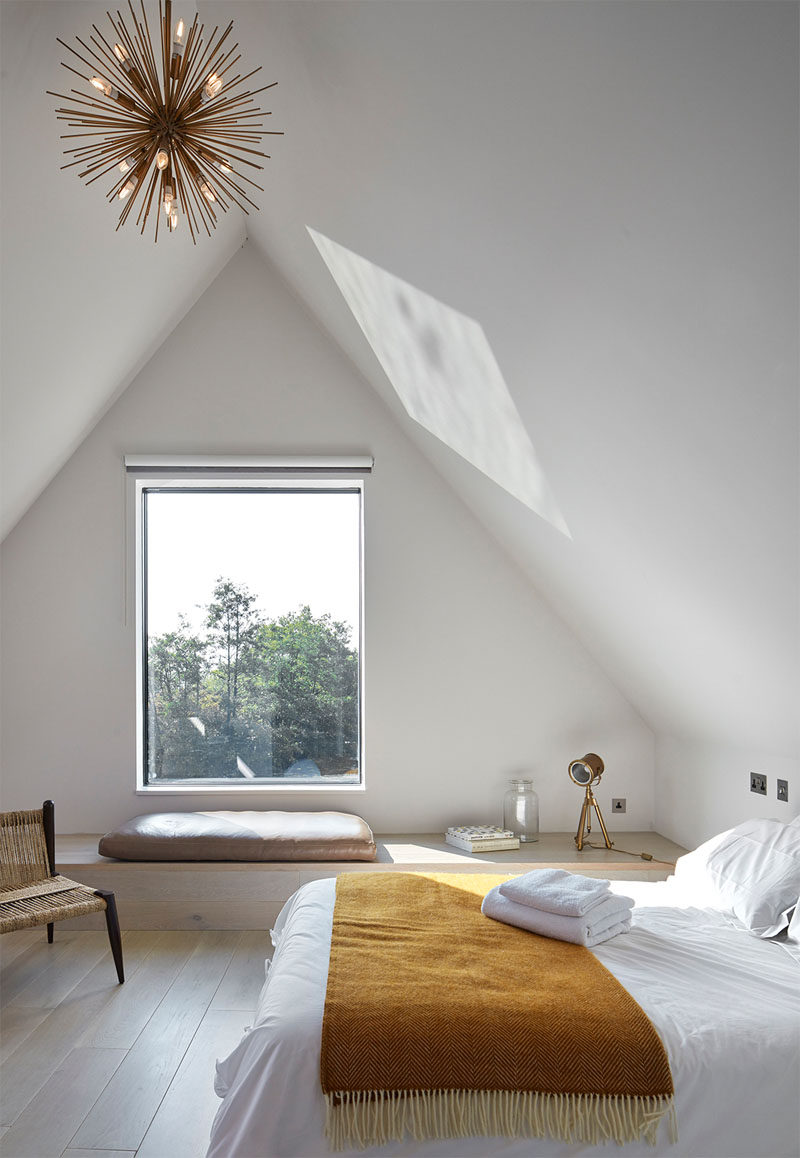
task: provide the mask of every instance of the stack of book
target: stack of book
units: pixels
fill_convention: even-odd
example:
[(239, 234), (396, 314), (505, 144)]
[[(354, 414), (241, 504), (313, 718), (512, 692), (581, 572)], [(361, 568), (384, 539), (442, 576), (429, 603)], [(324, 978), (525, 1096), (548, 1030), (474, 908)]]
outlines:
[(456, 847), (474, 853), (520, 848), (520, 840), (511, 831), (489, 825), (451, 826), (445, 834), (446, 842)]

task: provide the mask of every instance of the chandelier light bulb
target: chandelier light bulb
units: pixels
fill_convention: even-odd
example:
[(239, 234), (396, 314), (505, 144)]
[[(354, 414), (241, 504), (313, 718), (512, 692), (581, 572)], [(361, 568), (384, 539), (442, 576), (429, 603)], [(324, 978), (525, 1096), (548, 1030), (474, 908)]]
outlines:
[(128, 51), (121, 43), (115, 43), (113, 51), (118, 60), (120, 61), (124, 70), (135, 81), (137, 75), (136, 71), (131, 62)]
[(178, 214), (177, 210), (173, 208), (169, 216), (169, 228), (172, 233), (176, 230), (178, 223)]
[(216, 202), (216, 197), (212, 187), (205, 180), (200, 186), (200, 191), (208, 202)]
[(185, 41), (185, 24), (182, 18), (180, 19), (175, 26), (173, 37), (173, 45), (178, 49), (183, 48)]
[(90, 82), (97, 90), (110, 97), (115, 92), (113, 85), (105, 79), (99, 76), (93, 76)]
[(167, 150), (162, 148), (157, 151), (155, 159), (156, 167), (162, 171), (168, 167), (169, 163), (169, 154)]
[(214, 162), (217, 168), (223, 173), (227, 174), (233, 172), (232, 168), (228, 161), (222, 158)]
[(168, 216), (171, 214), (174, 200), (174, 191), (171, 185), (166, 185), (164, 193), (163, 206), (165, 214)]
[(119, 163), (118, 168), (121, 173), (126, 173), (135, 165), (135, 159), (133, 156), (129, 156)]
[(218, 76), (215, 72), (212, 72), (206, 80), (203, 90), (204, 99), (211, 99), (219, 93), (223, 84), (222, 78)]
[(134, 190), (138, 183), (138, 178), (136, 175), (132, 175), (120, 190), (118, 195), (120, 200), (126, 200)]

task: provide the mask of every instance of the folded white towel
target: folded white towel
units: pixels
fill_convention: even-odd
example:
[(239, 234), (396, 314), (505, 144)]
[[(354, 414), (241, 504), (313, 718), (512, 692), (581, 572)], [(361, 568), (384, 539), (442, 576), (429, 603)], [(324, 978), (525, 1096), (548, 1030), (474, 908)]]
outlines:
[(567, 917), (517, 903), (504, 897), (500, 890), (503, 886), (497, 886), (484, 896), (482, 911), (484, 915), (498, 921), (519, 927), (540, 935), (591, 947), (630, 929), (633, 900), (612, 896), (612, 901), (623, 900), (629, 903), (622, 906), (611, 904), (597, 906), (589, 916), (577, 917)]
[(548, 868), (533, 870), (500, 886), (500, 890), (503, 896), (518, 903), (565, 916), (581, 916), (610, 896), (609, 881), (585, 877), (562, 869)]

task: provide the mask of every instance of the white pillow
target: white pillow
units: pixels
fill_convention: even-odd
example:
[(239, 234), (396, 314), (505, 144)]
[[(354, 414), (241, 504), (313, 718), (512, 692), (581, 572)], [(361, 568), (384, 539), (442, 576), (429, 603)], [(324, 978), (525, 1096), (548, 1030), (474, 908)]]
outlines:
[(712, 838), (693, 852), (681, 857), (676, 864), (675, 877), (684, 886), (690, 886), (696, 897), (694, 904), (729, 909), (754, 935), (764, 938), (775, 936), (787, 927), (800, 895), (800, 826), (771, 819), (747, 821)]
[(793, 914), (787, 930), (787, 942), (794, 947), (796, 956), (800, 950), (800, 901)]

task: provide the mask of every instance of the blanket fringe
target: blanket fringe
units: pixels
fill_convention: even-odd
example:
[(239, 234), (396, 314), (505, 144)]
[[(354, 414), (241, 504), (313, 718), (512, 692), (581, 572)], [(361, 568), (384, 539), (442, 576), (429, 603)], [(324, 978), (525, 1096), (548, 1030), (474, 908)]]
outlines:
[(667, 1115), (670, 1142), (678, 1142), (673, 1096), (584, 1095), (497, 1090), (380, 1090), (376, 1091), (345, 1091), (326, 1093), (326, 1135), (331, 1150), (359, 1149), (401, 1140), (407, 1134), (417, 1140), (486, 1136), (517, 1137), (550, 1137), (570, 1143), (581, 1142), (595, 1145), (611, 1141), (622, 1143), (643, 1139), (654, 1146), (661, 1120)]

